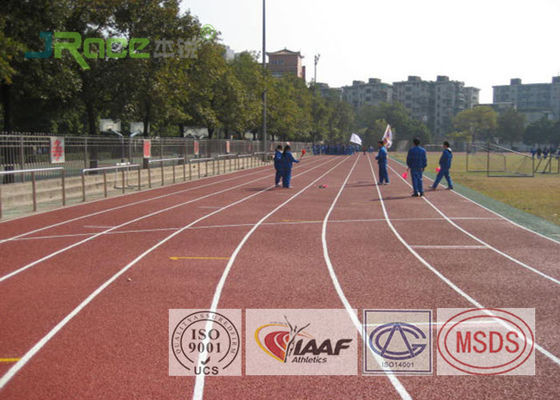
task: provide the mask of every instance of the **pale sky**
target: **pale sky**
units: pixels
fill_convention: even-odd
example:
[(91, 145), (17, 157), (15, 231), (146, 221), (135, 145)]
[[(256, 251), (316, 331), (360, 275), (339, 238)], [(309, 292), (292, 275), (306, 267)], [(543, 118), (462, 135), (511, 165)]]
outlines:
[[(417, 75), (426, 80), (435, 80), (437, 75), (448, 75), (450, 79), (464, 81), (466, 86), (481, 88), (480, 103), (492, 102), (492, 85), (509, 84), (510, 78), (521, 78), (524, 83), (551, 82), (551, 77), (560, 74), (560, 0), (346, 0), (267, 0), (267, 52), (285, 48), (302, 52), (307, 70), (307, 81), (313, 79), (313, 56), (318, 53), (321, 57), (318, 67), (317, 80), (335, 87), (350, 85), (353, 80), (366, 80), (372, 76), (388, 83), (406, 80), (408, 75)], [(182, 10), (189, 9), (204, 24), (212, 24), (221, 34), (222, 42), (236, 51), (251, 50), (258, 51), (262, 50), (262, 0), (182, 0)]]

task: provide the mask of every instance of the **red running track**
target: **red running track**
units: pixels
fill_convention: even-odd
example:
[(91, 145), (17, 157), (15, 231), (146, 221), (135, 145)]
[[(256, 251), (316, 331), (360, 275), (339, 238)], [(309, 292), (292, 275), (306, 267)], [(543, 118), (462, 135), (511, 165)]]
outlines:
[[(263, 168), (81, 205), (0, 224), (0, 287), (2, 291), (0, 341), (0, 388), (1, 399), (162, 399), (221, 398), (261, 399), (276, 397), (363, 399), (481, 399), (555, 399), (559, 397), (560, 345), (558, 243), (522, 229), (449, 190), (429, 193), (426, 199), (410, 198), (410, 187), (399, 177), (403, 167), (391, 162), (390, 185), (376, 187), (376, 167), (367, 155), (350, 157), (324, 157), (307, 160), (295, 169), (294, 189), (271, 189), (272, 170)], [(326, 377), (238, 377), (198, 379), (196, 392), (194, 378), (168, 377), (168, 310), (176, 308), (210, 309), (213, 303), (221, 308), (318, 308), (435, 309), (443, 307), (536, 307), (537, 375), (532, 377), (406, 377), (390, 380), (384, 376)], [(170, 256), (214, 257), (215, 259), (171, 261)], [(328, 184), (328, 189), (318, 189), (318, 184)]]

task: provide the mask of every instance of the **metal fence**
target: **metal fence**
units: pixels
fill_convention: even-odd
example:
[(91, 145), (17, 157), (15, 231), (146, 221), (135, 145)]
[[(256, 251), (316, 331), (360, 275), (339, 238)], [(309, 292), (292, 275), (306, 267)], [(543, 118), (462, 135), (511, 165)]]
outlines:
[[(65, 144), (64, 148), (65, 158), (65, 163), (53, 166), (64, 166), (66, 176), (75, 176), (80, 175), (82, 169), (114, 166), (118, 163), (126, 162), (143, 165), (143, 158), (144, 139), (151, 139), (151, 158), (169, 158), (174, 157), (188, 159), (213, 157), (224, 154), (252, 154), (262, 150), (262, 143), (258, 141), (242, 140), (198, 140), (182, 138), (169, 138), (163, 137), (137, 138), (65, 136)], [(10, 171), (53, 167), (51, 160), (51, 135), (43, 133), (37, 134), (13, 133), (9, 135), (0, 133), (0, 170)], [(29, 181), (29, 174), (6, 175), (2, 183), (10, 183), (14, 181)], [(298, 152), (308, 145), (307, 143), (290, 143), (293, 151)], [(271, 151), (279, 143), (270, 142), (270, 146), (266, 151)], [(195, 154), (195, 142), (198, 142), (198, 155)]]

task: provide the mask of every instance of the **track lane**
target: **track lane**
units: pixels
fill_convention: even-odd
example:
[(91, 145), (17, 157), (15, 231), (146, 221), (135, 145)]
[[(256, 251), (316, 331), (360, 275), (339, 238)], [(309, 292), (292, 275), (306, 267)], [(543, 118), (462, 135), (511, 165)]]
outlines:
[[(553, 267), (553, 274), (549, 274), (543, 271), (541, 266), (537, 268), (512, 256), (492, 245), (460, 226), (461, 222), (450, 219), (448, 215), (441, 210), (426, 196), (422, 200), (430, 206), (432, 210), (436, 212), (458, 231), (467, 236), (469, 240), (473, 240), (486, 247), (490, 250), (498, 254), (521, 267), (534, 273), (540, 277), (547, 280), (560, 287), (560, 268)], [(532, 236), (531, 239), (540, 241), (542, 245), (546, 244), (551, 246), (550, 249), (549, 257), (553, 257), (553, 254), (558, 253), (555, 245), (550, 242), (546, 242), (536, 236)], [(522, 248), (525, 254), (530, 253), (530, 249), (526, 247), (527, 245), (519, 236), (516, 240), (512, 240), (512, 244)], [(401, 182), (410, 187), (412, 186), (400, 176), (394, 168), (390, 167), (391, 171), (397, 179), (397, 182)], [(490, 228), (494, 222), (483, 221), (479, 221), (479, 225)], [(498, 235), (498, 242), (503, 237), (508, 237)], [(509, 237), (514, 236), (510, 233)]]
[[(33, 253), (20, 252), (16, 251), (15, 254), (31, 257), (34, 260), (24, 264), (25, 265), (18, 264), (19, 260), (15, 257), (10, 257), (5, 264), (0, 267), (0, 283), (1, 283), (17, 275), (30, 269), (43, 262), (75, 248), (126, 226), (132, 226), (139, 221), (146, 221), (146, 219), (163, 214), (202, 200), (239, 188), (264, 179), (269, 178), (269, 176), (262, 176), (250, 181), (231, 186), (208, 193), (195, 198), (178, 203), (174, 201), (171, 205), (165, 206), (165, 204), (158, 208), (157, 204), (152, 206), (156, 209), (148, 213), (144, 212), (132, 219), (127, 219), (118, 225), (114, 225), (91, 236), (85, 238), (79, 237), (72, 243), (64, 247), (59, 247), (54, 251), (51, 250), (40, 258), (36, 259)], [(8, 246), (17, 248), (22, 246), (22, 242), (8, 242)], [(10, 254), (9, 249), (3, 248), (2, 251)], [(69, 238), (61, 238), (65, 242)], [(58, 246), (52, 245), (56, 248)]]
[[(485, 212), (489, 215), (496, 217), (505, 222), (524, 232), (538, 237), (548, 242), (556, 244), (560, 244), (560, 240), (549, 237), (531, 229), (519, 224), (512, 220), (494, 211), (456, 191), (451, 191), (457, 197), (459, 201), (463, 201), (469, 204), (469, 207), (476, 206), (474, 209), (470, 210), (471, 213), (481, 212)], [(391, 163), (396, 169), (406, 168), (402, 163), (394, 159), (390, 158)], [(428, 181), (433, 182), (434, 180), (428, 177), (425, 177)], [(445, 186), (444, 182), (442, 182), (442, 186)]]
[[(101, 286), (95, 291), (91, 293), (89, 297), (85, 300), (62, 320), (58, 323), (57, 327), (50, 331), (48, 335), (43, 337), (30, 351), (26, 353), (25, 359), (21, 362), (16, 364), (9, 375), (10, 376), (5, 375), (0, 381), (0, 385), (5, 385), (14, 375), (21, 368), (26, 364), (27, 360), (31, 359), (42, 347), (47, 342), (61, 330), (63, 334), (66, 330), (61, 329), (83, 309), (106, 288), (129, 269), (137, 263), (141, 261), (141, 265), (145, 265), (143, 258), (151, 254), (155, 250), (166, 243), (170, 241), (176, 236), (182, 233), (184, 231), (178, 231), (168, 236), (165, 239), (143, 253), (134, 260), (121, 269)], [(210, 213), (207, 213), (202, 217), (188, 225), (185, 226), (185, 230), (188, 226), (193, 226), (198, 223), (202, 222), (202, 221), (227, 209), (232, 209), (236, 206), (263, 193), (268, 193), (274, 196), (270, 188), (265, 188), (264, 190), (250, 194), (244, 193), (245, 197), (228, 205), (221, 209), (218, 209)], [(334, 163), (332, 159), (317, 167), (307, 170), (306, 173), (315, 169), (319, 170), (314, 172), (310, 175), (314, 176), (327, 168)], [(310, 179), (306, 177), (305, 179), (295, 179), (296, 185), (301, 181), (302, 183)], [(125, 302), (118, 302), (119, 306), (123, 307), (129, 303)], [(62, 339), (64, 344), (61, 348), (65, 348), (68, 343)], [(160, 292), (160, 295), (166, 296), (168, 292)], [(87, 308), (85, 313), (90, 312), (91, 308)], [(128, 318), (131, 316), (125, 313), (124, 317)], [(87, 328), (81, 332), (90, 332)], [(60, 346), (56, 349), (60, 354)], [(269, 201), (266, 206), (272, 206)], [(167, 319), (167, 309), (164, 315)], [(185, 242), (180, 242), (183, 247)], [(77, 342), (78, 347), (83, 348)], [(181, 293), (184, 295), (184, 288)], [(258, 212), (258, 208), (255, 208), (256, 212)], [(40, 360), (37, 365), (41, 365)], [(162, 372), (167, 373), (166, 369)], [(50, 386), (47, 382), (46, 387)], [(115, 301), (115, 299), (111, 299), (110, 301)], [(110, 319), (115, 316), (109, 316)], [(87, 367), (84, 372), (88, 371)], [(196, 231), (188, 231), (189, 233)], [(107, 342), (110, 343), (111, 339)], [(276, 201), (281, 201), (277, 199)], [(24, 377), (24, 382), (26, 381)], [(112, 336), (113, 339), (116, 339)]]
[(186, 193), (198, 189), (235, 180), (241, 178), (245, 179), (250, 176), (270, 171), (270, 166), (264, 166), (248, 170), (236, 171), (221, 175), (202, 178), (198, 180), (173, 184), (144, 190), (140, 192), (133, 192), (120, 196), (97, 200), (64, 207), (55, 210), (47, 211), (37, 214), (33, 214), (5, 221), (0, 221), (0, 244), (22, 237), (30, 235), (90, 217), (98, 216), (108, 212), (119, 210), (148, 202)]
[[(272, 221), (282, 221), (289, 219), (295, 221), (318, 221), (318, 223), (266, 226), (261, 226), (246, 243), (239, 255), (223, 290), (220, 302), (220, 308), (341, 308), (342, 304), (325, 270), (322, 255), (321, 239), (322, 221), (341, 187), (352, 171), (351, 169), (340, 176), (332, 176), (323, 183), (328, 184), (328, 190), (311, 190), (272, 216)], [(396, 392), (387, 379), (379, 378), (376, 382), (356, 376), (344, 377), (330, 376), (245, 376), (226, 380), (207, 379), (204, 388), (204, 398), (221, 398), (226, 393), (228, 398), (242, 398), (253, 399), (270, 398), (287, 393), (295, 394), (300, 398), (312, 399), (335, 398), (339, 399), (358, 398), (395, 398)], [(193, 399), (201, 398), (202, 393), (195, 392)], [(251, 292), (251, 296), (242, 295)], [(360, 162), (359, 158), (352, 161)]]
[[(536, 328), (537, 338), (536, 349), (537, 375), (533, 377), (483, 377), (483, 380), (476, 377), (468, 377), (458, 386), (456, 380), (451, 377), (436, 377), (438, 386), (433, 388), (432, 392), (443, 389), (448, 393), (458, 389), (463, 397), (465, 393), (471, 393), (474, 387), (476, 394), (473, 398), (487, 397), (496, 398), (517, 398), (522, 399), (538, 394), (538, 398), (555, 398), (558, 388), (557, 380), (553, 378), (557, 373), (560, 366), (560, 360), (539, 344), (543, 336), (538, 333), (543, 321), (539, 321), (539, 312), (537, 306), (537, 324)], [(394, 234), (409, 251), (426, 267), (455, 292), (474, 307), (481, 308), (485, 306), (506, 307), (510, 290), (506, 284), (500, 291), (496, 286), (502, 283), (500, 278), (493, 286), (491, 293), (487, 293), (482, 300), (488, 301), (492, 300), (500, 303), (486, 303), (482, 304), (455, 283), (455, 276), (448, 276), (441, 272), (441, 265), (432, 264), (433, 260), (427, 260), (410, 246), (395, 229), (390, 219), (392, 214), (388, 213), (383, 200), (381, 204), (388, 224)], [(425, 387), (426, 383), (422, 378), (407, 378), (405, 382), (408, 388), (408, 381), (416, 381)], [(518, 303), (514, 306), (535, 307), (533, 303)], [(456, 307), (453, 299), (450, 305), (443, 304), (438, 307)], [(558, 319), (554, 316), (553, 321), (547, 321), (558, 327)], [(465, 269), (469, 268), (470, 264), (468, 260), (462, 265)], [(542, 286), (549, 284), (544, 281), (538, 283)], [(504, 389), (503, 381), (507, 381), (507, 389)], [(419, 199), (410, 199), (411, 202), (418, 202)], [(503, 397), (499, 395), (505, 392), (509, 394)], [(376, 181), (375, 175), (372, 167), (372, 173)], [(419, 389), (423, 394), (427, 391)], [(381, 198), (381, 191), (377, 188)], [(502, 263), (498, 265), (505, 264), (502, 258)]]
[[(119, 278), (104, 295), (96, 298), (94, 307), (86, 308), (42, 350), (28, 367), (36, 371), (21, 382), (32, 382), (42, 392), (24, 398), (76, 398), (90, 398), (109, 391), (117, 398), (168, 398), (176, 394), (178, 398), (190, 397), (191, 385), (183, 378), (167, 377), (167, 341), (164, 347), (157, 338), (163, 328), (167, 336), (167, 308), (176, 308), (188, 296), (209, 304), (210, 296), (205, 288), (212, 287), (220, 278), (224, 263), (182, 262), (172, 264), (168, 271), (160, 268), (165, 258), (161, 255), (148, 264), (141, 263), (127, 274), (133, 278), (131, 284)], [(439, 296), (435, 303), (443, 305), (451, 288), (431, 275), (409, 252), (405, 258), (395, 247), (401, 245), (385, 224), (379, 224), (382, 217), (378, 199), (363, 200), (362, 192), (348, 193), (353, 177), (333, 212), (333, 219), (358, 220), (368, 216), (374, 222), (336, 223), (329, 221), (328, 237), (336, 245), (330, 245), (334, 264), (347, 267), (337, 271), (343, 287), (352, 305), (376, 301), (372, 308), (384, 308), (377, 305), (379, 287), (405, 281), (402, 276), (412, 277), (403, 289), (422, 287), (418, 298), (405, 297), (402, 304), (411, 304), (410, 308), (423, 308), (433, 296)], [(557, 368), (546, 357), (537, 355), (537, 377), (498, 377), (494, 379), (433, 377), (407, 377), (402, 380), (415, 399), (452, 398), (556, 398), (558, 389), (552, 382), (556, 382)], [(300, 378), (283, 378), (277, 382), (256, 380), (245, 376), (231, 391), (232, 397), (261, 398), (286, 393), (312, 398), (327, 398), (340, 391), (338, 398), (395, 398), (395, 392), (378, 378), (366, 377), (342, 377), (320, 378), (312, 382), (319, 389), (313, 389)], [(223, 293), (225, 301), (228, 290), (244, 304), (251, 302), (262, 308), (258, 295), (246, 300), (248, 291), (239, 281), (248, 279), (245, 273), (235, 276), (242, 257), (263, 231), (281, 226), (300, 238), (298, 230), (303, 228), (305, 237), (314, 237), (316, 223), (293, 223), (272, 226), (262, 225), (240, 254)], [(282, 224), (284, 220), (311, 221), (319, 219), (324, 206), (338, 186), (329, 181), (329, 191), (315, 191), (320, 195), (315, 202), (304, 195), (293, 202), (303, 210), (280, 209), (271, 221)], [(309, 297), (310, 304), (330, 306), (331, 292), (321, 284), (313, 284), (306, 294), (306, 288), (285, 284), (296, 280), (281, 279), (281, 293), (300, 292)], [(247, 232), (247, 226), (208, 231), (216, 254), (221, 254)], [(294, 250), (290, 255), (300, 264), (313, 266), (316, 261), (315, 246), (301, 239), (292, 241)], [(267, 261), (262, 259), (262, 247), (267, 257), (277, 248), (272, 240), (278, 235), (270, 234), (262, 237), (249, 260), (261, 259), (260, 272), (266, 272)], [(206, 390), (207, 398), (223, 398), (224, 388), (231, 385), (230, 378), (217, 378)], [(194, 230), (179, 241), (170, 241), (168, 251), (183, 251), (186, 243), (190, 246), (200, 238)], [(364, 230), (365, 239), (335, 232), (346, 226)], [(380, 268), (370, 254), (378, 254), (399, 269)], [(452, 292), (449, 306), (469, 306), (465, 299)], [(407, 216), (410, 208), (417, 208), (417, 199), (408, 199), (402, 208)], [(428, 260), (442, 253), (434, 250), (416, 250)], [(310, 269), (303, 272), (304, 281), (321, 282)], [(357, 242), (347, 241), (356, 249), (350, 253), (342, 244), (347, 237), (354, 237)], [(291, 268), (288, 263), (284, 268), (297, 279), (302, 276), (302, 271)], [(209, 284), (199, 284), (197, 275), (209, 274)], [(208, 246), (196, 246), (191, 249), (196, 252), (208, 251)], [(450, 265), (452, 273), (467, 267), (463, 265)], [(537, 333), (540, 337), (541, 322), (537, 308)], [(382, 189), (400, 191), (400, 187), (393, 185)], [(16, 398), (28, 392), (9, 392)], [(61, 372), (52, 380), (47, 379), (50, 373)], [(355, 182), (355, 186), (367, 188), (366, 183)], [(184, 271), (187, 266), (197, 273), (188, 274)], [(397, 308), (386, 297), (388, 308)], [(248, 218), (250, 213), (242, 209), (243, 218)], [(365, 258), (354, 258), (354, 254), (366, 254)], [(449, 259), (433, 263), (448, 265)], [(372, 214), (363, 210), (368, 206), (372, 207)], [(162, 312), (165, 318), (153, 317)], [(277, 257), (269, 257), (272, 262), (277, 262)], [(236, 220), (228, 212), (227, 219)], [(260, 281), (251, 275), (253, 283)], [(551, 318), (552, 326), (559, 324)], [(65, 365), (70, 358), (73, 365)], [(164, 301), (154, 297), (170, 298)], [(284, 197), (286, 192), (275, 193)], [(264, 278), (274, 278), (263, 273)], [(333, 258), (340, 257), (340, 264)], [(423, 305), (416, 305), (419, 298)]]
[[(115, 237), (105, 235), (100, 237), (96, 241), (87, 243), (46, 262), (29, 274), (16, 275), (13, 279), (3, 283), (2, 288), (4, 301), (0, 304), (0, 315), (4, 315), (0, 347), (0, 355), (9, 352), (23, 353), (28, 347), (30, 342), (36, 342), (40, 337), (40, 332), (46, 331), (65, 315), (88, 294), (113, 275), (120, 266), (125, 265), (145, 248), (150, 248), (169, 235), (168, 231), (156, 231), (143, 234), (121, 235), (115, 243)], [(177, 210), (171, 217), (171, 222), (176, 226), (178, 221), (194, 221), (209, 214), (208, 210), (195, 208)], [(227, 199), (216, 196), (212, 198), (217, 206), (224, 207), (229, 203), (235, 202), (248, 196), (244, 190), (227, 191)], [(160, 226), (170, 219), (168, 215), (161, 215), (151, 222)], [(304, 170), (303, 174), (328, 166), (332, 162), (327, 160), (326, 164)], [(22, 334), (20, 326), (32, 326), (36, 326), (26, 334)], [(14, 310), (26, 310), (26, 313), (14, 313)], [(47, 302), (48, 308), (44, 307)]]

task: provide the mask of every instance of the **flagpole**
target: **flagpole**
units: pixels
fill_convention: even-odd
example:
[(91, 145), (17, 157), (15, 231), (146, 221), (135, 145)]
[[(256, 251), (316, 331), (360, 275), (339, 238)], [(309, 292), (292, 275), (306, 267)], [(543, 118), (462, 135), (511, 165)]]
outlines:
[[(263, 152), (267, 153), (267, 96), (266, 73), (266, 0), (263, 0), (263, 13), (262, 17), (263, 21), (262, 34), (262, 62), (263, 82), (262, 107), (262, 130)], [(266, 154), (264, 156), (266, 159)]]

